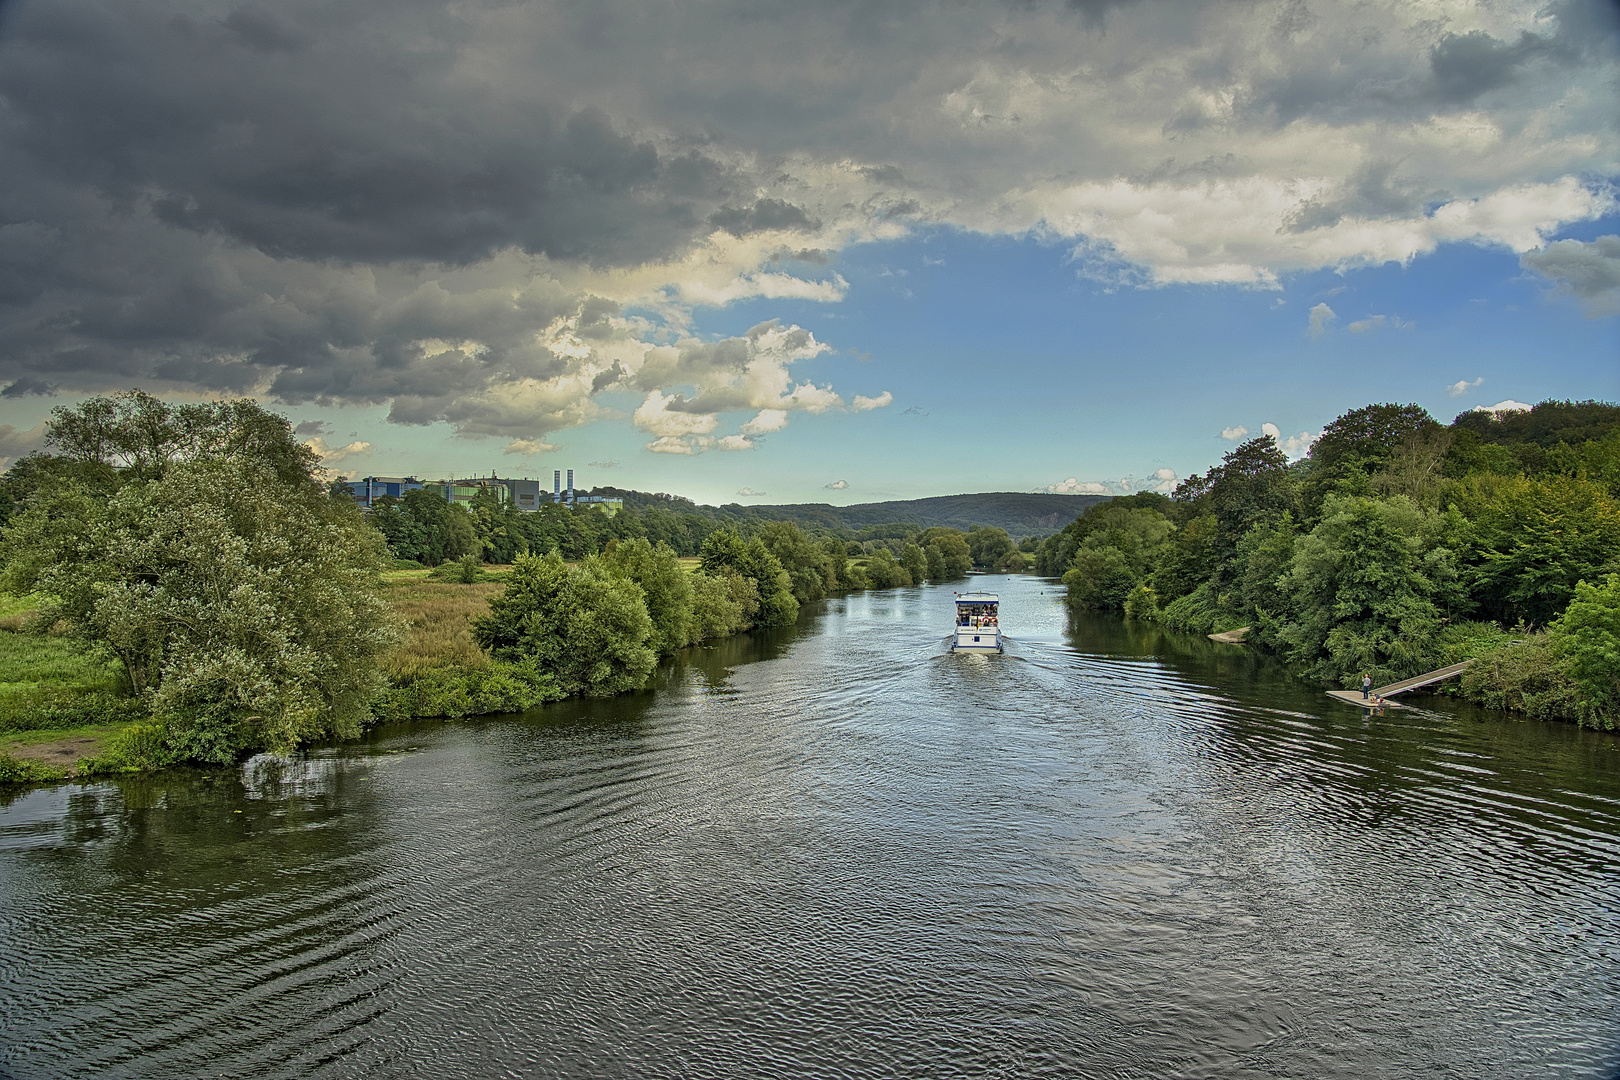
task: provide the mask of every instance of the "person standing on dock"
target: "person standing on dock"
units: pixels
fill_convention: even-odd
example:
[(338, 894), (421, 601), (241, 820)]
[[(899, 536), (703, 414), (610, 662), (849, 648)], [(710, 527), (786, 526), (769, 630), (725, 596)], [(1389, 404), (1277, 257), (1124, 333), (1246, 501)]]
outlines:
[(1370, 697), (1370, 693), (1372, 682), (1370, 674), (1364, 672), (1362, 679), (1362, 690), (1363, 698), (1366, 699)]

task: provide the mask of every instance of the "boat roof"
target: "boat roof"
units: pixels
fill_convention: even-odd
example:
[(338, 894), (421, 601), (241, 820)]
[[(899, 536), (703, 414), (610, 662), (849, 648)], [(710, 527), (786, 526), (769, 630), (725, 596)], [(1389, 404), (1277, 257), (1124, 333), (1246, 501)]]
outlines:
[(957, 595), (956, 604), (967, 603), (973, 604), (988, 603), (1000, 603), (998, 594), (987, 592), (974, 592)]

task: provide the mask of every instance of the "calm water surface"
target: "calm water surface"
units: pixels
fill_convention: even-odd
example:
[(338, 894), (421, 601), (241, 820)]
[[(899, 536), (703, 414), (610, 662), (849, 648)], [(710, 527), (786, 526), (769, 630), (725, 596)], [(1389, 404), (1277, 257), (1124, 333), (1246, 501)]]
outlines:
[(834, 600), (793, 629), (696, 650), (661, 669), (654, 691), (614, 701), (565, 703), (519, 717), (392, 729), (301, 759), (0, 797), (0, 1074), (12, 1077), (1037, 1077), (1615, 1077), (1620, 1059), (1620, 738), (1478, 713), (1437, 698), (1378, 719), (1330, 701), (1243, 650), (1096, 622), (1066, 628), (1056, 586), (1027, 578), (975, 582), (1002, 591), (1005, 657), (946, 656), (951, 589), (902, 590)]

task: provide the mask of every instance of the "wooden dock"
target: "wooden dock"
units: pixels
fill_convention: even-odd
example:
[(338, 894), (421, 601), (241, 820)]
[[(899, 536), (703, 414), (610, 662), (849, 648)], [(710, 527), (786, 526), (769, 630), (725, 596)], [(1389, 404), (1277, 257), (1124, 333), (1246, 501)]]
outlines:
[(1473, 660), (1468, 660), (1372, 690), (1366, 698), (1359, 690), (1346, 690), (1328, 691), (1328, 696), (1340, 701), (1366, 708), (1377, 708), (1372, 699), (1383, 698), (1383, 708), (1402, 708), (1407, 707), (1390, 700), (1394, 695), (1442, 681), (1457, 675), (1472, 664)]
[(1408, 707), (1386, 697), (1381, 705), (1377, 705), (1370, 697), (1364, 699), (1359, 690), (1336, 690), (1327, 692), (1329, 696), (1345, 703), (1369, 709), (1379, 708), (1396, 709), (1402, 709)]

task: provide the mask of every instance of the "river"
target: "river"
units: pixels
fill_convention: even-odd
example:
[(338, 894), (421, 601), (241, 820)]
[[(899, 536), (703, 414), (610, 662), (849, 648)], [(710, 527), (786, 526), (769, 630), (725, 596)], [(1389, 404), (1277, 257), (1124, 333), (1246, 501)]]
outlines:
[(1437, 697), (1380, 718), (1334, 702), (1249, 651), (1101, 620), (1066, 624), (1057, 585), (1026, 576), (974, 581), (1002, 592), (1006, 656), (946, 655), (952, 588), (893, 590), (828, 600), (786, 631), (739, 637), (665, 663), (648, 693), (559, 704), (522, 716), (392, 728), (302, 757), (0, 796), (0, 1075), (18, 1079), (76, 1077), (1616, 1077), (1620, 1061), (1620, 738), (1486, 713)]

